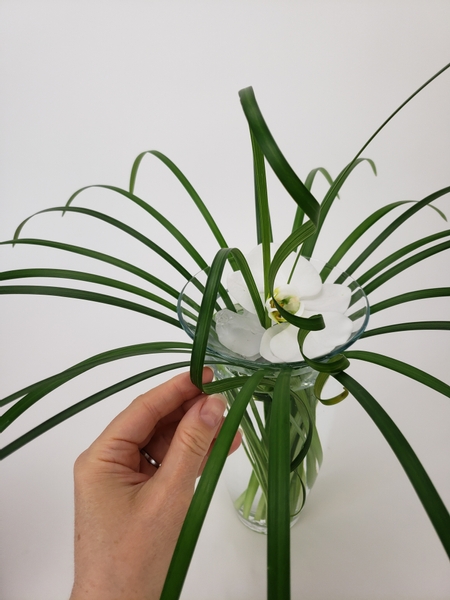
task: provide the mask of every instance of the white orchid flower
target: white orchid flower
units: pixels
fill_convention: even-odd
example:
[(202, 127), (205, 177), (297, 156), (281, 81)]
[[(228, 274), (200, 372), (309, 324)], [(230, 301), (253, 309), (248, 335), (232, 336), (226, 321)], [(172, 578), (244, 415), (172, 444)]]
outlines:
[[(267, 330), (260, 326), (256, 318), (256, 311), (241, 272), (237, 271), (230, 274), (227, 281), (228, 290), (233, 299), (244, 308), (243, 314), (237, 314), (227, 310), (219, 312), (216, 316), (216, 329), (219, 340), (224, 346), (246, 357), (257, 358), (255, 351), (259, 346), (259, 355), (273, 363), (303, 361), (297, 339), (299, 328), (284, 321), (271, 298), (265, 300), (262, 255), (262, 248), (260, 244), (248, 254), (246, 258), (267, 311), (274, 324)], [(326, 355), (348, 340), (352, 332), (352, 321), (344, 314), (349, 307), (351, 295), (350, 289), (344, 285), (322, 283), (320, 275), (311, 263), (303, 257), (297, 258), (294, 252), (283, 264), (277, 275), (274, 288), (274, 297), (278, 304), (292, 314), (307, 318), (320, 313), (325, 321), (325, 329), (318, 331), (311, 331), (305, 339), (304, 350), (306, 356), (314, 358)]]

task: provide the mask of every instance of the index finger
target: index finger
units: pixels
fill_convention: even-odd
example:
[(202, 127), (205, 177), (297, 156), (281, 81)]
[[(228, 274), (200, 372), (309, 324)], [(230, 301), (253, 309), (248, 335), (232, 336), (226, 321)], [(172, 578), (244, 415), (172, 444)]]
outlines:
[[(178, 375), (138, 397), (108, 425), (97, 441), (105, 441), (113, 439), (119, 439), (139, 445), (146, 441), (150, 433), (161, 419), (177, 409), (185, 402), (203, 394), (191, 381), (189, 373), (185, 372)], [(203, 371), (202, 382), (207, 383), (213, 380), (213, 371), (207, 367)]]

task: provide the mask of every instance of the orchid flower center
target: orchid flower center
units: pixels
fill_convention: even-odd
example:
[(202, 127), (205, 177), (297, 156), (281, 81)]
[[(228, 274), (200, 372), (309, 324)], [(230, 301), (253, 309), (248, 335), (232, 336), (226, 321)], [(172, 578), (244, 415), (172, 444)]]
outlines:
[(267, 300), (265, 304), (266, 309), (270, 318), (277, 323), (282, 323), (286, 322), (278, 310), (274, 301), (286, 311), (292, 314), (298, 314), (301, 308), (301, 301), (296, 287), (290, 284), (285, 284), (278, 287), (274, 290), (274, 295)]

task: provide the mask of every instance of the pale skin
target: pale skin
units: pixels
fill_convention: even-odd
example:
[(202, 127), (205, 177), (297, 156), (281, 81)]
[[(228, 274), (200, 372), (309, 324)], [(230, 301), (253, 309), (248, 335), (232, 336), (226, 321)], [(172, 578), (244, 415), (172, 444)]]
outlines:
[[(219, 395), (207, 396), (191, 383), (188, 373), (183, 373), (137, 398), (131, 405), (118, 415), (90, 447), (75, 462), (75, 580), (70, 600), (155, 600), (159, 598), (178, 536), (193, 494), (195, 481), (201, 471), (220, 428), (226, 406), (225, 399)], [(162, 466), (158, 469), (147, 462), (140, 452), (143, 447)], [(213, 376), (211, 369), (204, 368), (203, 383), (211, 381)], [(231, 452), (239, 446), (241, 437), (239, 432), (232, 443)]]

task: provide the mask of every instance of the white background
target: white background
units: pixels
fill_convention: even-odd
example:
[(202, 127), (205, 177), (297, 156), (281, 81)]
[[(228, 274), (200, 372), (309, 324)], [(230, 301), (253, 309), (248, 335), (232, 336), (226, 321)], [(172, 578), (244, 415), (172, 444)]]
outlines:
[[(0, 240), (10, 239), (17, 224), (35, 211), (63, 204), (73, 191), (87, 184), (104, 183), (126, 187), (132, 160), (142, 150), (159, 149), (173, 159), (193, 183), (219, 223), (229, 243), (247, 250), (254, 245), (251, 157), (248, 131), (236, 92), (252, 84), (270, 128), (289, 161), (303, 179), (311, 168), (324, 165), (335, 177), (384, 119), (411, 93), (450, 60), (450, 4), (446, 1), (215, 1), (1, 1), (0, 6), (0, 165)], [(329, 409), (335, 418), (321, 475), (292, 534), (292, 597), (306, 599), (442, 599), (450, 597), (449, 561), (410, 484), (384, 440), (353, 398)], [(1, 464), (0, 596), (4, 600), (54, 600), (69, 597), (72, 577), (72, 466), (75, 458), (123, 406), (152, 383), (146, 383), (97, 405), (15, 453)], [(157, 339), (185, 339), (176, 329), (115, 308), (61, 299), (0, 296), (0, 397), (105, 349)], [(366, 163), (353, 172), (333, 210), (332, 223), (324, 232), (316, 256), (326, 259), (348, 232), (377, 207), (399, 199), (419, 199), (449, 183), (450, 129), (449, 125), (450, 73), (446, 73), (410, 104), (363, 154), (375, 159), (380, 175), (375, 179)], [(183, 599), (258, 599), (265, 596), (265, 538), (246, 530), (235, 518), (222, 482), (214, 498), (183, 592)], [(416, 451), (446, 504), (450, 505), (448, 399), (423, 386), (382, 369), (355, 361), (349, 372), (369, 388), (401, 428)], [(147, 268), (178, 286), (180, 282), (138, 244), (100, 224), (75, 215), (46, 214), (27, 224), (22, 236), (53, 238), (95, 247)], [(172, 219), (210, 260), (217, 246), (181, 188), (155, 158), (146, 158), (136, 192)], [(164, 361), (149, 357), (99, 369), (36, 405), (3, 434), (2, 446), (58, 411), (116, 381)], [(449, 332), (410, 332), (367, 339), (356, 346), (406, 360), (448, 382)], [(373, 301), (414, 289), (449, 285), (448, 259), (438, 256), (410, 270), (373, 294)], [(137, 209), (107, 192), (88, 192), (76, 202), (120, 217), (179, 254), (171, 241)], [(90, 269), (90, 261), (36, 248), (1, 246), (1, 270), (44, 265)], [(373, 325), (420, 319), (448, 319), (448, 298), (414, 303), (373, 316)], [(432, 209), (424, 209), (373, 257), (372, 263), (414, 239), (447, 227)], [(294, 208), (279, 185), (269, 178), (276, 238), (287, 235)], [(449, 214), (448, 195), (435, 203)], [(316, 190), (320, 198), (326, 188), (319, 181)], [(118, 274), (105, 265), (102, 274)]]

